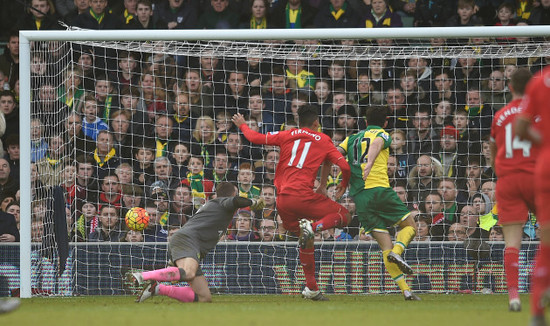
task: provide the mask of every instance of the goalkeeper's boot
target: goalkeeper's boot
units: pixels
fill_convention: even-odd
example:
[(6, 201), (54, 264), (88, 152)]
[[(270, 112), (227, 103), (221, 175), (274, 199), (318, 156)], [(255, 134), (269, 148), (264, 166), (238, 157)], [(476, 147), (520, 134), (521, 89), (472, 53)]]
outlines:
[(329, 301), (329, 299), (322, 294), (320, 290), (314, 291), (312, 291), (306, 286), (303, 291), (302, 293), (302, 297), (306, 299), (309, 299), (313, 301)]
[(142, 291), (141, 292), (138, 296), (136, 300), (137, 303), (141, 303), (157, 294), (157, 287), (158, 283), (155, 281), (146, 281)]
[(12, 311), (18, 308), (20, 304), (20, 299), (18, 298), (7, 298), (9, 299), (0, 300), (0, 314), (7, 313)]
[(402, 292), (403, 293), (405, 301), (421, 301), (420, 297), (419, 297), (410, 291), (406, 290)]
[(311, 241), (314, 237), (314, 232), (312, 226), (311, 221), (310, 221), (306, 219), (301, 219), (299, 222), (300, 231), (299, 240), (299, 244), (301, 248), (305, 248), (307, 245), (307, 243)]
[(144, 280), (141, 272), (134, 272), (130, 274), (128, 274), (128, 281), (136, 285), (137, 286), (142, 285), (144, 282)]
[(389, 262), (394, 263), (395, 263), (404, 274), (406, 274), (410, 275), (414, 273), (412, 269), (405, 261), (401, 256), (393, 252), (390, 252), (387, 258)]
[(521, 310), (521, 303), (519, 298), (514, 298), (516, 299), (511, 299), (509, 302), (509, 311), (514, 312), (520, 312)]

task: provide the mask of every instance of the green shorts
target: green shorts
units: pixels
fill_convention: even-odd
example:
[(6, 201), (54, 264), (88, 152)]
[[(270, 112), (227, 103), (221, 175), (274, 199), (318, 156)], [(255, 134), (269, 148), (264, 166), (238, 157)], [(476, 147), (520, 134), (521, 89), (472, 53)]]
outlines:
[(375, 187), (377, 188), (365, 189), (353, 197), (356, 207), (356, 212), (361, 225), (367, 234), (372, 231), (383, 232), (388, 232), (387, 228), (398, 224), (409, 216), (410, 212), (406, 206), (399, 198), (392, 188)]

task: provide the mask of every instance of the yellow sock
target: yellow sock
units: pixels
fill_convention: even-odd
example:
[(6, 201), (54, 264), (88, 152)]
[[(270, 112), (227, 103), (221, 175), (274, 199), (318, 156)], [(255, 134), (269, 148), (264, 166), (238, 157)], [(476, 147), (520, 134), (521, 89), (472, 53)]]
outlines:
[(410, 226), (406, 226), (397, 233), (396, 242), (392, 250), (395, 254), (402, 255), (404, 251), (412, 240), (413, 240), (416, 234), (416, 231), (414, 227)]
[(391, 250), (385, 250), (387, 251), (383, 251), (383, 259), (386, 269), (392, 278), (397, 284), (402, 292), (406, 290), (410, 291), (410, 288), (406, 282), (406, 280), (403, 274), (399, 268), (395, 263), (392, 263), (387, 260), (388, 255)]

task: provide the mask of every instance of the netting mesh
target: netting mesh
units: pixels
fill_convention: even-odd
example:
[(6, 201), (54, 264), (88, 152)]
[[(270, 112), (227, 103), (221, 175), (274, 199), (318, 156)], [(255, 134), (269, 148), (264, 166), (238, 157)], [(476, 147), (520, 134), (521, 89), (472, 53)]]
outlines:
[[(264, 197), (269, 204), (263, 211), (240, 212), (207, 262), (203, 270), (220, 291), (235, 293), (294, 293), (303, 279), (301, 268), (297, 263), (296, 237), (283, 229), (275, 207), (274, 171), (279, 157), (278, 149), (250, 144), (229, 121), (233, 113), (244, 113), (250, 126), (264, 133), (297, 127), (297, 107), (311, 103), (319, 108), (321, 131), (331, 136), (336, 146), (349, 135), (366, 127), (362, 116), (370, 105), (389, 105), (391, 112), (386, 129), (393, 138), (388, 169), (391, 185), (415, 216), (420, 236), (405, 256), (420, 272), (413, 283), (416, 289), (441, 292), (488, 288), (503, 292), (502, 268), (487, 267), (502, 264), (501, 246), (485, 242), (502, 240), (494, 197), (495, 180), (488, 150), (489, 129), (493, 114), (512, 98), (505, 83), (513, 70), (523, 66), (536, 72), (546, 65), (550, 44), (542, 41), (503, 42), (487, 39), (472, 39), (468, 46), (450, 46), (430, 40), (329, 41), (325, 40), (240, 42), (217, 41), (203, 42), (156, 41), (152, 42), (33, 42), (31, 55), (32, 113), (30, 118), (32, 150), (32, 241), (43, 244), (34, 248), (50, 276), (52, 261), (66, 261), (62, 289), (37, 282), (32, 285), (59, 294), (86, 293), (129, 293), (133, 289), (123, 281), (125, 272), (158, 267), (166, 262), (165, 244), (171, 233), (180, 228), (212, 196), (215, 185), (221, 181), (235, 182), (242, 197)], [(316, 239), (324, 243), (320, 253), (323, 287), (337, 293), (385, 292), (397, 289), (383, 272), (381, 257), (371, 239), (355, 218), (349, 227), (322, 232)], [(125, 212), (135, 205), (146, 209), (151, 218), (148, 228), (141, 232), (129, 231), (124, 222)], [(69, 246), (68, 253), (58, 254), (53, 220), (58, 221), (65, 217), (69, 242), (108, 242), (103, 244)], [(334, 197), (334, 186), (341, 181), (340, 171), (334, 166), (329, 177), (328, 195)], [(531, 217), (525, 227), (525, 240), (536, 240), (536, 217)], [(56, 207), (52, 188), (60, 185), (66, 206)], [(528, 274), (533, 256), (533, 246), (528, 244), (522, 265)], [(340, 201), (354, 213), (353, 199), (346, 195)], [(476, 240), (462, 245), (464, 239)]]

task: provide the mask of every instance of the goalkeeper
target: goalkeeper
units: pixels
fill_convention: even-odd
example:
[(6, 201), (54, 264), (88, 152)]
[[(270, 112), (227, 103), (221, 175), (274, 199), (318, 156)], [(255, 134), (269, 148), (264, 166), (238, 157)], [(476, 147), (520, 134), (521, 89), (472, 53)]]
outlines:
[[(338, 147), (341, 153), (345, 155), (351, 168), (350, 189), (350, 194), (354, 199), (359, 220), (366, 233), (370, 233), (378, 243), (383, 253), (383, 258), (386, 269), (400, 288), (406, 300), (420, 300), (411, 290), (407, 283), (403, 274), (410, 274), (414, 272), (401, 256), (404, 251), (416, 233), (414, 220), (410, 216), (410, 212), (390, 186), (387, 171), (389, 152), (391, 138), (383, 128), (387, 125), (388, 108), (372, 106), (367, 109), (366, 116), (367, 128), (346, 138)], [(399, 225), (400, 229), (396, 239), (397, 244), (393, 245), (387, 228), (394, 225)]]
[[(167, 296), (183, 302), (211, 302), (211, 293), (206, 279), (201, 270), (199, 263), (216, 245), (220, 238), (225, 232), (237, 209), (250, 206), (254, 210), (263, 209), (263, 201), (239, 197), (237, 189), (231, 182), (221, 182), (216, 189), (216, 199), (209, 200), (185, 225), (172, 236), (169, 242), (169, 253), (170, 261), (176, 266), (152, 271), (131, 274), (132, 281), (145, 286), (135, 302), (142, 302), (156, 295)], [(170, 286), (156, 283), (165, 281), (186, 282), (191, 286), (186, 287)]]

